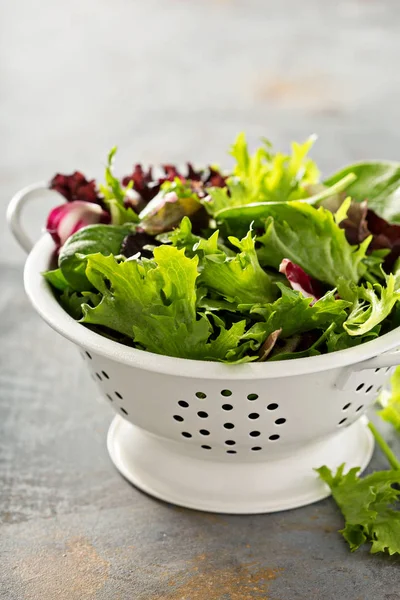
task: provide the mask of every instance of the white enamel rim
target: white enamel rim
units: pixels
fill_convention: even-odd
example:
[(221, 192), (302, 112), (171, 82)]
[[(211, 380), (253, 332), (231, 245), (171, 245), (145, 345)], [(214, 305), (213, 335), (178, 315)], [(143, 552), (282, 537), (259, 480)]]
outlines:
[(141, 369), (167, 374), (208, 379), (265, 379), (309, 374), (340, 367), (353, 366), (357, 370), (400, 363), (399, 353), (388, 354), (386, 358), (380, 355), (394, 349), (400, 345), (400, 327), (374, 340), (353, 348), (321, 356), (269, 363), (254, 363), (231, 365), (214, 362), (189, 360), (164, 356), (131, 348), (95, 333), (77, 322), (64, 311), (55, 298), (50, 287), (41, 274), (49, 268), (54, 254), (54, 243), (49, 234), (45, 234), (36, 244), (27, 258), (24, 273), (24, 283), (27, 294), (33, 306), (40, 315), (52, 328), (71, 341), (86, 349), (115, 361)]

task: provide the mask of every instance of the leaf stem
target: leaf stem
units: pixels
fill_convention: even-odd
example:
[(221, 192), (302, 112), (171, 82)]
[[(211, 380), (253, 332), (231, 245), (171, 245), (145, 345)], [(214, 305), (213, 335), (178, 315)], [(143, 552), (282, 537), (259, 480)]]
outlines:
[(400, 470), (400, 462), (397, 458), (394, 453), (390, 448), (387, 443), (382, 436), (378, 431), (374, 425), (370, 422), (368, 426), (381, 450), (386, 457), (391, 467), (396, 470)]

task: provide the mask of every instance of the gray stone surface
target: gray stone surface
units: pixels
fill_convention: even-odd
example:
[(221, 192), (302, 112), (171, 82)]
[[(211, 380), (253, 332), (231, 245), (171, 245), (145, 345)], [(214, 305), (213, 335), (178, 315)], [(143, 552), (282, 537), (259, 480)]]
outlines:
[[(345, 162), (374, 157), (400, 159), (400, 80), (398, 74), (400, 7), (396, 0), (339, 0), (331, 4), (315, 0), (182, 1), (74, 0), (66, 2), (19, 0), (0, 7), (0, 131), (3, 149), (0, 170), (2, 212), (11, 194), (28, 183), (78, 168), (94, 176), (100, 175), (106, 152), (115, 142), (120, 148), (118, 168), (122, 173), (136, 160), (154, 161), (215, 160), (225, 164), (225, 149), (239, 129), (247, 130), (251, 141), (264, 134), (284, 148), (291, 139), (302, 139), (315, 130), (321, 137), (314, 153), (326, 173)], [(172, 507), (150, 499), (126, 483), (113, 468), (105, 450), (105, 437), (111, 414), (106, 406), (95, 401), (95, 390), (74, 348), (49, 329), (30, 308), (22, 287), (23, 256), (0, 219), (0, 521), (0, 598), (6, 600), (250, 600), (258, 598), (274, 600), (400, 600), (400, 559), (368, 555), (367, 548), (351, 555), (337, 532), (343, 522), (330, 499), (310, 507), (281, 514), (246, 517), (207, 515)], [(38, 234), (48, 206), (40, 202), (27, 213), (27, 224)], [(372, 464), (376, 469), (385, 466), (378, 454)]]

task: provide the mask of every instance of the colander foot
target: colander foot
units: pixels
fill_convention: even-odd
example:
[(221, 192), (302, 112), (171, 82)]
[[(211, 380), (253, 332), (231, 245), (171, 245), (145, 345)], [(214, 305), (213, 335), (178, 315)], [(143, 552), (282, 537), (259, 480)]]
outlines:
[(239, 461), (235, 455), (235, 462), (203, 459), (185, 454), (187, 445), (174, 443), (149, 434), (117, 415), (110, 426), (107, 443), (110, 456), (115, 466), (126, 479), (145, 492), (157, 498), (176, 505), (208, 512), (240, 514), (254, 514), (281, 511), (307, 505), (329, 496), (329, 490), (312, 469), (325, 464), (333, 469), (346, 462), (347, 468), (359, 466), (363, 469), (368, 465), (373, 452), (374, 440), (367, 426), (367, 419), (363, 417), (336, 435), (303, 448), (298, 448), (293, 456), (266, 461)]

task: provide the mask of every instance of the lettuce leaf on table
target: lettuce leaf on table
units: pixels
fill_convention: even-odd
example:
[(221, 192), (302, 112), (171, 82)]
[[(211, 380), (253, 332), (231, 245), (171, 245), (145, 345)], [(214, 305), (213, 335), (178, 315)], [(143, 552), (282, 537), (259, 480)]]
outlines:
[(286, 258), (297, 264), (308, 274), (320, 281), (336, 286), (340, 277), (344, 277), (347, 281), (357, 283), (366, 270), (363, 260), (370, 242), (369, 237), (357, 247), (352, 246), (347, 242), (345, 233), (336, 222), (331, 212), (321, 207), (316, 209), (308, 204), (297, 201), (293, 202), (270, 205), (270, 215), (265, 226), (265, 233), (257, 238), (257, 242), (262, 245), (257, 251), (261, 265), (273, 267), (278, 269), (282, 260)]
[(209, 340), (213, 330), (206, 316), (196, 317), (196, 288), (198, 257), (190, 258), (185, 256), (184, 251), (165, 245), (154, 249), (154, 261), (129, 260), (118, 263), (113, 256), (92, 255), (87, 258), (86, 275), (91, 283), (102, 295), (100, 303), (94, 308), (83, 304), (83, 323), (105, 326), (133, 338), (135, 342), (147, 350), (152, 352), (176, 357), (209, 360), (224, 360), (229, 350), (236, 349), (243, 334), (245, 326), (244, 320), (234, 323), (230, 329), (220, 328), (219, 333)]
[(392, 486), (400, 483), (400, 470), (395, 470), (376, 472), (362, 478), (357, 478), (360, 467), (352, 468), (346, 475), (342, 464), (334, 475), (327, 466), (316, 469), (322, 479), (329, 485), (334, 499), (343, 514), (346, 523), (344, 529), (340, 532), (349, 544), (351, 551), (355, 551), (366, 542), (371, 543), (371, 553), (386, 552), (392, 555), (400, 552), (400, 511), (393, 510), (393, 505), (399, 501), (400, 491)]

